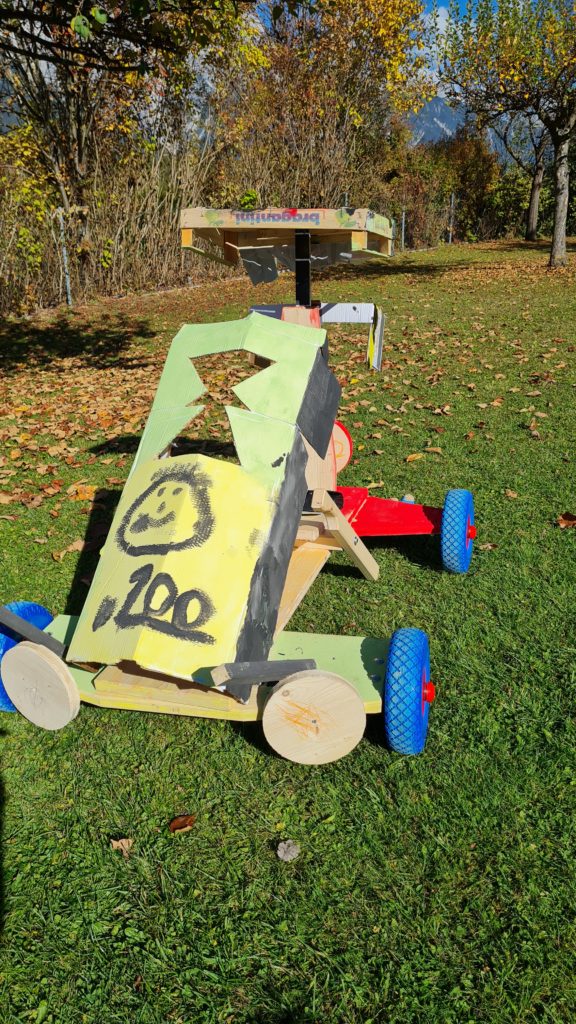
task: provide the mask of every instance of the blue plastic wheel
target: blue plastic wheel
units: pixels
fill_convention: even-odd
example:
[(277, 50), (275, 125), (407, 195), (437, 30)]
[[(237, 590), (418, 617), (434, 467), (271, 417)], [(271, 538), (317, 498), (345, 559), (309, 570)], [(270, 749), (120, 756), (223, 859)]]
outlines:
[(423, 631), (413, 628), (395, 630), (390, 643), (383, 696), (384, 723), (386, 740), (390, 748), (399, 753), (410, 755), (421, 753), (424, 749), (428, 726), (429, 707), (435, 696), (434, 686), (430, 681), (430, 663), (428, 638)]
[[(43, 629), (52, 622), (53, 617), (47, 609), (36, 603), (25, 601), (16, 601), (3, 606), (8, 610), (19, 616), (38, 628)], [(0, 672), (1, 674), (1, 661), (4, 654), (19, 642), (19, 637), (6, 627), (0, 624)], [(6, 693), (0, 673), (0, 711), (14, 712), (16, 709)]]
[(454, 489), (447, 493), (443, 510), (441, 526), (441, 555), (443, 564), (446, 569), (454, 573), (466, 573), (470, 565), (476, 531), (474, 524), (474, 508), (473, 495), (466, 489)]

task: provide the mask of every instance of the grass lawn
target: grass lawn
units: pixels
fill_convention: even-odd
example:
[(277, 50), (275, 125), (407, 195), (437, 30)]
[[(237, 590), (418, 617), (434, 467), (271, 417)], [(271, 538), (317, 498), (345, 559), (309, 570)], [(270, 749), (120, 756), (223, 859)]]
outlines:
[[(365, 332), (340, 328), (331, 333), (331, 362), (344, 387), (340, 417), (353, 434), (357, 448), (341, 482), (377, 485), (371, 493), (441, 505), (449, 487), (467, 487), (475, 493), (479, 535), (470, 574), (460, 577), (442, 572), (435, 540), (372, 544), (381, 578), (369, 584), (340, 555), (333, 558), (291, 621), (296, 630), (387, 636), (400, 625), (428, 631), (437, 692), (425, 754), (409, 759), (386, 751), (376, 718), (358, 748), (343, 761), (315, 769), (288, 763), (269, 753), (257, 727), (81, 707), (79, 717), (61, 733), (41, 732), (13, 713), (1, 716), (3, 930), (0, 951), (0, 1021), (70, 1024), (304, 1024), (440, 1024), (568, 1022), (576, 1017), (576, 780), (575, 659), (576, 531), (555, 525), (561, 512), (576, 512), (574, 453), (576, 431), (576, 271), (547, 272), (545, 247), (493, 244), (406, 254), (387, 264), (330, 274), (315, 289), (325, 300), (378, 300), (388, 315), (382, 374), (370, 373), (362, 362)], [(142, 430), (169, 342), (182, 322), (243, 316), (251, 302), (291, 300), (292, 279), (253, 291), (247, 281), (229, 281), (189, 291), (107, 301), (0, 327), (0, 552), (0, 600), (36, 599), (56, 612), (80, 610), (101, 541)], [(275, 850), (280, 839), (294, 839), (303, 852), (292, 864), (278, 860)], [(221, 398), (229, 382), (228, 370), (212, 360), (211, 393)], [(179, 812), (198, 816), (193, 830), (172, 836), (167, 824)], [(200, 425), (208, 439), (223, 439), (224, 424), (209, 412)], [(109, 842), (122, 836), (134, 840), (126, 859)]]

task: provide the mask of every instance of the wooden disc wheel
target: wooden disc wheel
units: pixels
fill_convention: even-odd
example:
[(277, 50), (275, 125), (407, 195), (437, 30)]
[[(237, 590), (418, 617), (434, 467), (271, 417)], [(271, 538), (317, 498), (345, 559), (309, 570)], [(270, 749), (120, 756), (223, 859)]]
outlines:
[(2, 679), (7, 693), (17, 710), (32, 723), (44, 729), (55, 730), (62, 728), (75, 718), (80, 708), (80, 699), (77, 686), (66, 664), (54, 653), (47, 648), (28, 641), (24, 641), (7, 651), (2, 660)]
[(323, 764), (335, 761), (349, 753), (359, 742), (365, 730), (366, 716), (362, 700), (352, 685), (338, 675), (317, 670), (296, 673), (279, 682), (272, 690), (263, 711), (263, 728), (267, 741), (276, 752), (287, 759), (302, 764)]

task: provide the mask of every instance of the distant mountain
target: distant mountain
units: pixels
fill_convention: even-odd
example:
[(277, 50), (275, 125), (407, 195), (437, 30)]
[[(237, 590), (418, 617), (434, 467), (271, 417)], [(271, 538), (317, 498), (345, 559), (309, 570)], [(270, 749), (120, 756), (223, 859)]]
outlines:
[(409, 121), (413, 134), (413, 145), (425, 142), (434, 142), (452, 137), (464, 122), (464, 108), (450, 108), (442, 98), (437, 96), (425, 104), (418, 114), (410, 116)]

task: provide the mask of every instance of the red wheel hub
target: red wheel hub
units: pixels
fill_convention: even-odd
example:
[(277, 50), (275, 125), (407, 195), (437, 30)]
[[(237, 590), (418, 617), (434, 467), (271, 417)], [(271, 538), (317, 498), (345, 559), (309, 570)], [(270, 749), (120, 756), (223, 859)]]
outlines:
[(430, 704), (434, 702), (436, 695), (436, 689), (434, 683), (431, 681), (426, 681), (423, 686), (423, 702)]

